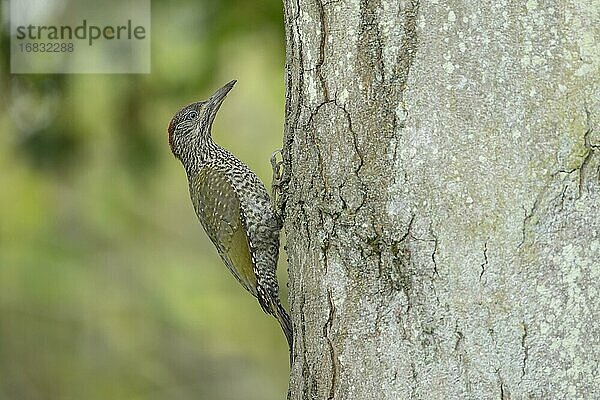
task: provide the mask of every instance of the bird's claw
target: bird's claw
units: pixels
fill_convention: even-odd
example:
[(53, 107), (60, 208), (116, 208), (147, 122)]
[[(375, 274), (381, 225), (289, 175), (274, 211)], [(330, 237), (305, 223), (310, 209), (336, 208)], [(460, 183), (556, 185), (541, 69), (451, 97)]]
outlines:
[(272, 168), (273, 175), (272, 176), (271, 193), (274, 209), (278, 211), (279, 217), (281, 217), (281, 213), (278, 206), (278, 201), (280, 196), (281, 190), (281, 185), (283, 174), (283, 159), (277, 159), (279, 154), (283, 158), (282, 149), (278, 149), (273, 152), (271, 156), (270, 161)]

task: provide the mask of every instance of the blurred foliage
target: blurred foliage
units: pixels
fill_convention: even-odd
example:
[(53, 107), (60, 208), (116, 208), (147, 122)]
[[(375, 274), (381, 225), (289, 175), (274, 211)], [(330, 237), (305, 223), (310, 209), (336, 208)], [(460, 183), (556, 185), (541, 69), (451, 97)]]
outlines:
[[(281, 144), (284, 100), (283, 74), (284, 48), (281, 0), (152, 1), (152, 73), (147, 75), (10, 75), (7, 1), (2, 3), (0, 46), (0, 279), (0, 400), (55, 399), (282, 399), (286, 391), (288, 375), (286, 343), (274, 319), (264, 315), (255, 299), (245, 293), (225, 268), (196, 220), (188, 195), (184, 171), (168, 150), (166, 127), (173, 113), (185, 104), (208, 96), (213, 90), (233, 78), (240, 80), (224, 105), (213, 129), (215, 140), (231, 150), (254, 169), (268, 186), (270, 179), (269, 155)], [(282, 259), (279, 270), (284, 280), (286, 267)]]

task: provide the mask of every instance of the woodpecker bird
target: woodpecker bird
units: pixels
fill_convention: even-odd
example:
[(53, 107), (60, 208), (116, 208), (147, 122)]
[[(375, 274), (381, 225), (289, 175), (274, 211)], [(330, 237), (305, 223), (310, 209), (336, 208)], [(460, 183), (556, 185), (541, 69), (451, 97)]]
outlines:
[(228, 151), (216, 144), (211, 137), (212, 124), (223, 101), (237, 80), (233, 80), (214, 93), (208, 100), (196, 102), (182, 108), (171, 120), (168, 129), (170, 148), (175, 157), (180, 160), (187, 174), (190, 195), (197, 217), (216, 248), (222, 260), (241, 285), (256, 298), (265, 312), (274, 316), (279, 322), (288, 342), (291, 359), (293, 341), (291, 322), (279, 299), (279, 288), (276, 273), (279, 248), (279, 233), (281, 225), (264, 185), (248, 167)]

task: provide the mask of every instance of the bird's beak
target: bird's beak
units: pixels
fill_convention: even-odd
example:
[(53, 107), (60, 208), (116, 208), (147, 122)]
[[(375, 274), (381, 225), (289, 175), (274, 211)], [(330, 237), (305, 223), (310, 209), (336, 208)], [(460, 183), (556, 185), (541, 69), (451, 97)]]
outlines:
[(209, 115), (208, 118), (208, 125), (210, 126), (214, 120), (219, 109), (224, 100), (229, 92), (233, 87), (237, 81), (236, 80), (232, 80), (221, 88), (216, 91), (207, 101), (207, 106)]

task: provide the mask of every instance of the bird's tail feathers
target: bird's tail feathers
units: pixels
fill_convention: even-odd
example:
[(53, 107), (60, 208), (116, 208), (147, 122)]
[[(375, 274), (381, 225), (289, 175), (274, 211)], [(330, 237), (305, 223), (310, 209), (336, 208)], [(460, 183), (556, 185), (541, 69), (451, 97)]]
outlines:
[(278, 299), (271, 296), (265, 295), (266, 293), (261, 290), (262, 289), (259, 285), (258, 289), (259, 293), (258, 300), (262, 308), (265, 313), (273, 315), (278, 321), (286, 338), (288, 344), (290, 359), (290, 367), (293, 360), (293, 332), (291, 320), (286, 311)]
[(292, 324), (289, 316), (279, 301), (277, 301), (274, 315), (277, 319), (287, 340), (289, 351), (289, 361), (291, 366), (293, 362), (293, 335)]

